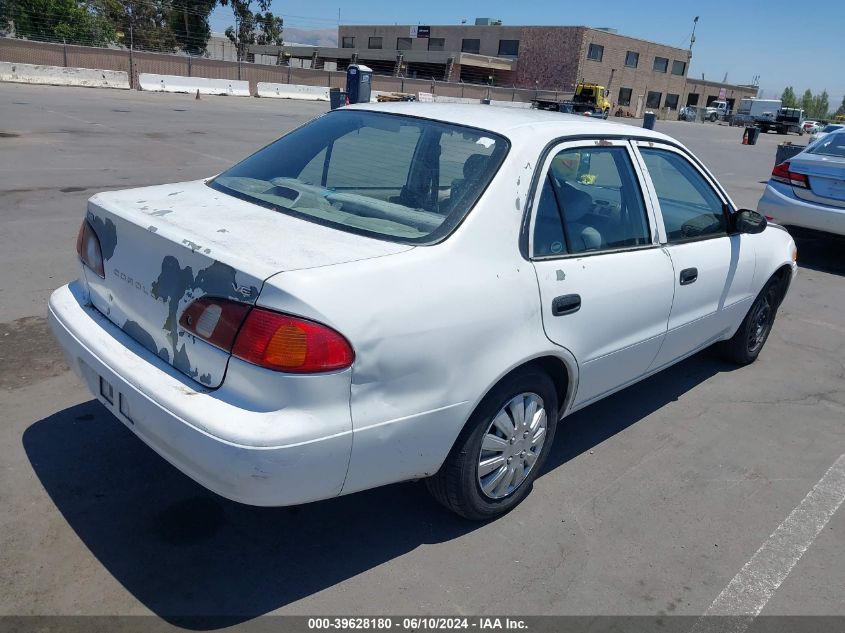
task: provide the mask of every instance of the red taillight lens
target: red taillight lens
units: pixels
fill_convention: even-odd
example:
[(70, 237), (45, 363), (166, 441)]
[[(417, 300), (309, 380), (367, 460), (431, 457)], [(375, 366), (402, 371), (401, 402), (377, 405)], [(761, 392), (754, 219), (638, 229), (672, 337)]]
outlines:
[(105, 279), (104, 267), (100, 243), (98, 238), (94, 230), (89, 221), (84, 219), (79, 231), (77, 241), (77, 252), (82, 262), (99, 276)]
[(352, 365), (354, 353), (349, 343), (342, 335), (327, 326), (311, 321), (254, 307), (247, 317), (234, 345), (233, 355), (246, 361), (272, 370), (295, 373), (315, 373), (342, 370)]
[(796, 187), (810, 189), (808, 177), (804, 174), (794, 172), (790, 170), (790, 164), (789, 161), (776, 165), (772, 172), (771, 179), (780, 182)]
[(211, 297), (204, 297), (195, 301), (186, 308), (180, 319), (180, 324), (182, 328), (215, 346), (227, 352), (231, 351), (238, 332), (251, 306), (230, 300)]

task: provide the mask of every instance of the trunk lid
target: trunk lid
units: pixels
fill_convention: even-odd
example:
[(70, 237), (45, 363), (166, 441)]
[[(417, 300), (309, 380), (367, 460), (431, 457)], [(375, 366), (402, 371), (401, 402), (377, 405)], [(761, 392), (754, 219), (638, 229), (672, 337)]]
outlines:
[(796, 197), (811, 202), (821, 203), (839, 207), (845, 207), (845, 159), (813, 154), (803, 153), (790, 160), (790, 169), (808, 176), (810, 190), (793, 187)]
[(95, 194), (89, 201), (87, 216), (99, 238), (104, 258), (105, 279), (84, 268), (93, 305), (123, 331), (175, 368), (208, 387), (217, 387), (223, 382), (229, 354), (185, 332), (178, 323), (184, 309), (200, 296), (209, 295), (255, 304), (265, 279), (280, 272), (337, 264), (398, 253), (413, 247), (347, 233), (279, 213), (215, 191), (200, 181)]

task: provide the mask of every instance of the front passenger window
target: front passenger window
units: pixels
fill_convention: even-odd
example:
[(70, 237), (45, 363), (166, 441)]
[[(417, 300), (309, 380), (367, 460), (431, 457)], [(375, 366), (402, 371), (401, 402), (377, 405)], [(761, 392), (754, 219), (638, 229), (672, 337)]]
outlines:
[(668, 242), (673, 243), (719, 235), (726, 235), (727, 225), (723, 203), (703, 177), (685, 158), (671, 151), (641, 147), (640, 151), (647, 168), (658, 198), (666, 232)]

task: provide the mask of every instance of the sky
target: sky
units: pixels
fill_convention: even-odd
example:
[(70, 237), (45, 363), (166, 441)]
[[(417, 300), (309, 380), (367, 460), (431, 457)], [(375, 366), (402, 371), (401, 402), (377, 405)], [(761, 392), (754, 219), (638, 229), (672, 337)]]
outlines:
[[(831, 110), (837, 110), (845, 92), (845, 38), (841, 29), (845, 21), (845, 1), (828, 2), (822, 11), (815, 5), (802, 5), (793, 0), (684, 2), (676, 0), (603, 0), (599, 2), (533, 2), (454, 0), (428, 0), (421, 2), (358, 0), (353, 4), (315, 0), (291, 2), (273, 0), (271, 11), (284, 17), (286, 26), (301, 29), (337, 28), (339, 8), (341, 24), (460, 24), (463, 18), (471, 24), (477, 16), (501, 19), (506, 25), (578, 25), (615, 28), (621, 34), (684, 48), (688, 47), (694, 16), (699, 15), (689, 75), (722, 82), (726, 74), (728, 83), (750, 83), (758, 75), (763, 98), (779, 98), (785, 86), (792, 85), (798, 97), (808, 88), (814, 92), (829, 91)], [(232, 21), (230, 8), (218, 6), (212, 17), (212, 30), (222, 32)]]

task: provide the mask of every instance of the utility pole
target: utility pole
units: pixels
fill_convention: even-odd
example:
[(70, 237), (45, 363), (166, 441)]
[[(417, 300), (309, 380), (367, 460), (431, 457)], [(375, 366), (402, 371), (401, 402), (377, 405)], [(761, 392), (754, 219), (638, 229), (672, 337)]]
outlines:
[(130, 89), (138, 89), (135, 80), (134, 55), (134, 39), (133, 26), (134, 18), (131, 3), (126, 4), (129, 17), (129, 33), (130, 37), (129, 58), (129, 69)]
[[(686, 101), (683, 107), (689, 106), (688, 81), (688, 77), (690, 70), (692, 55), (692, 48), (695, 41), (695, 30), (700, 16), (695, 16), (688, 50), (688, 59), (684, 77), (684, 89), (682, 95), (686, 94)], [(679, 103), (679, 108), (682, 107)]]

